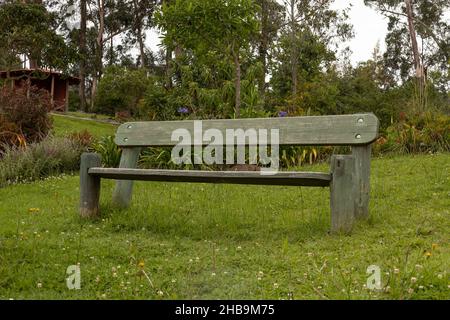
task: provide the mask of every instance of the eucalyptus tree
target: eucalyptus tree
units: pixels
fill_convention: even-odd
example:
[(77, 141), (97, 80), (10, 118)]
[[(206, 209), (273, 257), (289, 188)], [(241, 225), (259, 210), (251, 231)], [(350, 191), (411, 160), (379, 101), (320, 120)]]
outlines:
[(418, 103), (419, 111), (426, 107), (426, 86), (427, 76), (432, 72), (441, 74), (446, 81), (447, 91), (450, 83), (448, 77), (450, 61), (450, 25), (448, 17), (450, 10), (450, 2), (446, 0), (365, 0), (366, 4), (374, 8), (389, 19), (388, 32), (386, 39), (387, 50), (384, 57), (387, 67), (403, 81), (408, 80), (411, 76), (415, 76), (417, 83)]
[[(283, 3), (285, 7), (285, 20), (282, 26), (280, 39), (276, 46), (275, 50), (278, 58), (274, 63), (274, 72), (278, 72), (278, 77), (286, 78), (286, 72), (290, 75), (289, 80), (291, 97), (294, 101), (298, 94), (299, 84), (299, 75), (302, 71), (302, 62), (309, 62), (313, 64), (329, 61), (335, 59), (333, 52), (336, 51), (337, 44), (350, 38), (353, 36), (352, 26), (348, 21), (348, 14), (347, 10), (338, 11), (332, 8), (334, 0), (284, 0)], [(311, 56), (301, 57), (302, 53), (313, 55)]]
[(258, 53), (258, 58), (259, 62), (262, 67), (262, 72), (260, 72), (258, 83), (259, 90), (259, 94), (263, 102), (264, 102), (267, 87), (266, 80), (268, 73), (268, 67), (269, 61), (272, 58), (270, 52), (271, 44), (277, 42), (279, 30), (283, 24), (284, 14), (284, 8), (277, 0), (257, 0), (259, 7), (258, 14), (258, 18), (260, 22), (260, 29), (256, 41), (257, 41), (256, 45)]

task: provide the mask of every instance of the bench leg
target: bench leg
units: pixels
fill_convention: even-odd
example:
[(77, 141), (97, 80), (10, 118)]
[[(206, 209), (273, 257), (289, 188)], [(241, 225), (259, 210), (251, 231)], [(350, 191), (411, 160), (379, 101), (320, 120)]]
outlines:
[(101, 156), (97, 154), (91, 153), (85, 153), (81, 156), (80, 179), (80, 216), (84, 218), (90, 218), (97, 217), (99, 214), (100, 180), (100, 177), (89, 175), (89, 169), (95, 167), (101, 167)]
[[(134, 182), (126, 180), (116, 181), (116, 186), (113, 195), (113, 203), (118, 206), (122, 208), (128, 208), (131, 202), (133, 186)], [(141, 148), (123, 148), (122, 155), (120, 163), (120, 168), (136, 168)]]
[(352, 153), (355, 159), (355, 182), (356, 188), (355, 211), (355, 217), (365, 219), (369, 217), (369, 209), (370, 187), (370, 177), (371, 155), (371, 145), (365, 146), (352, 146)]
[(355, 198), (354, 175), (354, 157), (349, 155), (337, 155), (332, 156), (331, 163), (332, 180), (330, 186), (331, 225), (331, 232), (336, 233), (343, 232), (347, 233), (351, 230), (354, 220)]

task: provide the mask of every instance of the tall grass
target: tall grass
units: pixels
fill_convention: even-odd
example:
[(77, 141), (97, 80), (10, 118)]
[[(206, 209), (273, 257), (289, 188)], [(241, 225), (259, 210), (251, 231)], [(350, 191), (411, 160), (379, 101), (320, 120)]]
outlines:
[(31, 144), (24, 148), (12, 146), (7, 147), (0, 155), (0, 187), (4, 187), (11, 184), (35, 181), (51, 175), (57, 175), (66, 172), (75, 171), (79, 169), (79, 163), (81, 154), (84, 150), (83, 146), (75, 141), (68, 138), (58, 138), (50, 137), (39, 143)]

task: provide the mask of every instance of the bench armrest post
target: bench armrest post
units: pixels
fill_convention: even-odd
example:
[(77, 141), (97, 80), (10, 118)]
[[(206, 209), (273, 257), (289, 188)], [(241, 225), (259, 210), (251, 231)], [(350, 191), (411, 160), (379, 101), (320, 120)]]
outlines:
[(355, 159), (355, 184), (356, 188), (355, 203), (355, 217), (359, 219), (367, 219), (369, 216), (370, 183), (371, 152), (371, 145), (367, 145), (363, 146), (352, 146), (352, 154)]
[(331, 159), (331, 166), (332, 180), (330, 186), (331, 227), (331, 231), (334, 233), (344, 232), (345, 233), (350, 232), (354, 221), (355, 198), (354, 175), (354, 167), (355, 160), (353, 156), (349, 155), (334, 155)]
[(93, 218), (98, 216), (99, 212), (100, 183), (100, 177), (89, 174), (89, 168), (101, 167), (101, 157), (99, 154), (91, 153), (85, 153), (81, 155), (80, 178), (80, 216), (84, 218)]
[[(132, 180), (124, 180), (116, 182), (116, 186), (113, 195), (113, 203), (121, 208), (125, 208), (129, 207), (132, 198), (133, 182)], [(120, 164), (120, 168), (133, 169), (137, 167), (137, 163), (140, 155), (141, 148), (123, 148)]]

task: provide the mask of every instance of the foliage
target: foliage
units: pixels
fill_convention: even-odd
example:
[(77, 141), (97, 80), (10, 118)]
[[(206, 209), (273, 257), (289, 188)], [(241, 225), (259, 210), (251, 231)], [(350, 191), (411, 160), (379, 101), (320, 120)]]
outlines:
[(6, 145), (23, 146), (29, 143), (39, 142), (47, 136), (52, 126), (52, 121), (48, 114), (51, 108), (51, 103), (47, 91), (40, 90), (35, 87), (29, 87), (25, 84), (21, 87), (16, 89), (12, 89), (8, 86), (3, 87), (0, 92), (0, 150)]
[[(439, 71), (445, 74), (449, 72), (450, 48), (450, 25), (446, 14), (450, 8), (450, 3), (447, 1), (415, 0), (413, 3), (415, 29), (422, 43), (421, 59), (428, 72), (435, 71)], [(410, 44), (410, 37), (407, 24), (405, 24), (405, 0), (365, 0), (366, 4), (374, 8), (384, 15), (388, 17), (389, 21), (388, 26), (388, 33), (386, 37), (387, 50), (384, 56), (386, 66), (390, 71), (398, 76), (405, 81), (413, 75), (414, 63), (410, 46), (404, 44)], [(447, 88), (450, 83), (447, 78)]]
[(41, 179), (50, 176), (58, 175), (62, 173), (78, 171), (79, 167), (81, 153), (85, 150), (84, 146), (71, 139), (65, 138), (57, 138), (49, 137), (41, 142), (30, 144), (24, 148), (13, 146), (9, 146), (1, 153), (0, 162), (0, 188), (10, 184), (29, 182)]
[(74, 132), (68, 135), (67, 138), (74, 142), (77, 145), (79, 145), (83, 147), (87, 150), (95, 141), (96, 140), (94, 136), (86, 129), (82, 131), (78, 132)]
[(93, 144), (91, 149), (95, 152), (101, 155), (102, 159), (102, 162), (105, 167), (118, 167), (120, 162), (121, 154), (121, 149), (115, 144), (113, 136), (105, 136), (98, 141)]
[(375, 151), (381, 153), (391, 152), (411, 154), (412, 153), (425, 153), (450, 152), (450, 116), (430, 114), (431, 113), (405, 118), (401, 122), (391, 125), (386, 131), (386, 135), (379, 140), (376, 145)]
[(16, 58), (19, 54), (27, 55), (30, 60), (41, 67), (51, 67), (63, 70), (67, 70), (70, 63), (74, 60), (76, 53), (73, 49), (65, 44), (64, 38), (55, 31), (56, 24), (55, 17), (49, 13), (43, 4), (31, 3), (23, 3), (16, 1), (0, 5), (0, 46), (10, 58), (2, 63), (8, 67), (15, 66)]
[(95, 102), (95, 108), (96, 112), (111, 115), (115, 115), (116, 112), (127, 111), (132, 114), (137, 113), (138, 105), (149, 85), (149, 80), (145, 71), (143, 70), (132, 70), (127, 68), (111, 67), (106, 70), (104, 75), (99, 84), (98, 91)]
[(240, 117), (241, 101), (241, 70), (242, 60), (249, 48), (249, 43), (258, 31), (258, 22), (256, 18), (257, 6), (252, 0), (213, 0), (209, 1), (195, 0), (177, 0), (173, 3), (164, 4), (161, 11), (157, 13), (157, 23), (165, 32), (164, 43), (169, 46), (179, 46), (178, 50), (191, 50), (202, 63), (203, 57), (211, 55), (223, 55), (230, 63), (234, 64), (234, 96), (235, 100), (234, 109), (236, 116)]

